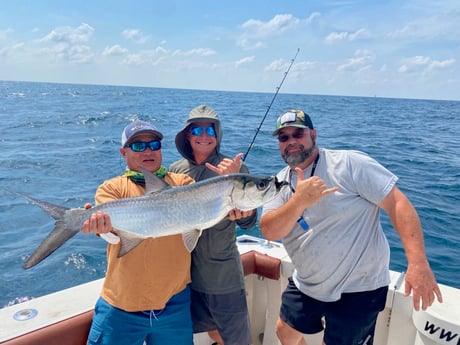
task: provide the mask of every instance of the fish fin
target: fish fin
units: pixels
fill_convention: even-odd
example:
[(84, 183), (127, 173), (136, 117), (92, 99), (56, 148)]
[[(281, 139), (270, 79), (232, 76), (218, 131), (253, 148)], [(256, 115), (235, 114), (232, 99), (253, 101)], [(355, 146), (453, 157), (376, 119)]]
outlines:
[(200, 236), (201, 236), (202, 232), (202, 230), (196, 229), (189, 231), (182, 234), (184, 244), (186, 248), (191, 253), (196, 246)]
[[(20, 195), (32, 203), (40, 207), (55, 219), (56, 219), (55, 227), (36, 249), (22, 267), (25, 269), (31, 268), (43, 260), (61, 246), (68, 240), (79, 232), (81, 228), (74, 227), (73, 229), (67, 220), (73, 217), (80, 217), (82, 213), (87, 210), (81, 209), (72, 209), (60, 206), (41, 200), (32, 197), (26, 194), (20, 193), (15, 193)], [(72, 215), (73, 212), (76, 215)]]
[(126, 232), (122, 230), (115, 230), (116, 234), (119, 236), (120, 240), (120, 249), (118, 254), (118, 258), (122, 257), (128, 253), (137, 246), (145, 239), (140, 237), (135, 237)]
[(145, 182), (146, 194), (149, 193), (156, 193), (166, 188), (170, 187), (169, 185), (160, 178), (148, 170), (142, 167), (139, 167), (144, 176)]
[(101, 233), (99, 236), (107, 242), (111, 244), (118, 244), (120, 241), (120, 237), (113, 233), (109, 232), (107, 233)]

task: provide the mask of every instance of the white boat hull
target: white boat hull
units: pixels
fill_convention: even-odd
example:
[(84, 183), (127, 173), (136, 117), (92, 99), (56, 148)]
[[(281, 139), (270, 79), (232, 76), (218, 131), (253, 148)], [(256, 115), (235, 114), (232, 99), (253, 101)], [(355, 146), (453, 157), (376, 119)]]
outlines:
[[(5, 308), (0, 309), (0, 345), (36, 345), (40, 344), (55, 345), (85, 345), (91, 321), (92, 311), (100, 291), (103, 279), (94, 281)], [(377, 324), (374, 345), (428, 345), (441, 344), (460, 345), (460, 290), (440, 284), (444, 299), (442, 304), (437, 302), (426, 311), (413, 311), (411, 296), (404, 298), (403, 291), (404, 282), (400, 273), (391, 271), (391, 280), (385, 310), (380, 313)], [(278, 243), (270, 243), (262, 239), (248, 236), (239, 236), (238, 243), (245, 271), (245, 283), (254, 345), (280, 345), (275, 333), (275, 323), (278, 316), (282, 293), (293, 270), (292, 264), (282, 245)], [(206, 334), (198, 334), (194, 336), (195, 345), (211, 345), (212, 342)], [(322, 333), (306, 336), (308, 345), (322, 345)], [(26, 319), (35, 312), (36, 316)]]

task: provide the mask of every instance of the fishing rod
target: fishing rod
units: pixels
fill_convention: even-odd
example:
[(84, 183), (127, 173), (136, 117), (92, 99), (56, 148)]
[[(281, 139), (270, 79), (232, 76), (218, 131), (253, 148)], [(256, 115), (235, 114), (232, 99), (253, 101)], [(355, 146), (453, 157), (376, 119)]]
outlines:
[(246, 158), (253, 145), (258, 134), (264, 121), (268, 114), (272, 105), (273, 104), (280, 89), (284, 82), (301, 48), (297, 48), (297, 51), (288, 68), (284, 74), (284, 76), (281, 82), (277, 88), (275, 93), (266, 111), (264, 116), (257, 129), (250, 143), (246, 152), (242, 158), (244, 162)]

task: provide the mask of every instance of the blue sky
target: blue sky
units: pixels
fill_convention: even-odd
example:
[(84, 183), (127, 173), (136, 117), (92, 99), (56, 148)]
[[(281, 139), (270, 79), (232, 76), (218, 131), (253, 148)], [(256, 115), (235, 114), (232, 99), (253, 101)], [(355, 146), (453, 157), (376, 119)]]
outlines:
[(0, 5), (0, 80), (14, 80), (224, 90), (274, 92), (299, 47), (300, 51), (280, 91), (286, 93), (460, 100), (460, 4), (458, 0), (388, 0), (337, 1), (279, 0), (189, 0), (75, 1), (1, 0)]

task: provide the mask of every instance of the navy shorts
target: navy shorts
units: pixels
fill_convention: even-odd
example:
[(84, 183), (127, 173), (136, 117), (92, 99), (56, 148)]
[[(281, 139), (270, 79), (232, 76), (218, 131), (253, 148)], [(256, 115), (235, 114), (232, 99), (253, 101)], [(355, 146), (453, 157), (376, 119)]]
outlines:
[[(282, 303), (280, 311), (280, 318), (290, 326), (302, 333), (309, 334), (313, 334), (325, 330), (324, 337), (324, 342), (328, 345), (372, 345), (377, 317), (379, 312), (383, 310), (385, 306), (388, 288), (387, 286), (371, 291), (351, 293), (344, 293), (338, 301), (330, 302), (323, 302), (312, 298), (304, 294), (296, 287), (291, 278), (289, 278), (288, 285), (282, 296)], [(325, 321), (325, 327), (322, 321), (323, 316)]]
[(92, 323), (88, 338), (87, 345), (148, 345), (159, 344), (192, 345), (193, 341), (192, 323), (190, 313), (190, 289), (188, 285), (184, 290), (171, 297), (164, 309), (158, 310), (134, 312), (129, 312), (113, 307), (100, 297), (96, 304)]
[(206, 332), (217, 329), (225, 344), (226, 345), (247, 345), (252, 344), (245, 290), (227, 294), (208, 294), (199, 292), (191, 289), (191, 313), (194, 333)]

